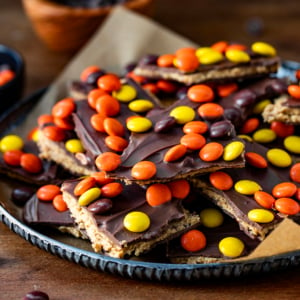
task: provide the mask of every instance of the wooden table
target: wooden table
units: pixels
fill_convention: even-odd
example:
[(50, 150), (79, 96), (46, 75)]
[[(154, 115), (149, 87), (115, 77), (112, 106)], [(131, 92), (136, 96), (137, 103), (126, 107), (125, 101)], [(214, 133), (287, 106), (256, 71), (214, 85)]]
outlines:
[[(0, 299), (21, 299), (27, 292), (37, 288), (48, 293), (51, 300), (100, 299), (242, 299), (296, 299), (300, 292), (300, 276), (299, 267), (283, 271), (240, 278), (205, 281), (189, 283), (164, 284), (156, 282), (141, 282), (94, 271), (56, 257), (33, 246), (12, 232), (4, 225), (0, 223)], [(253, 41), (261, 39), (274, 44), (284, 59), (300, 60), (300, 43), (299, 28), (300, 7), (297, 0), (285, 1), (264, 1), (256, 0), (250, 1), (218, 0), (202, 1), (196, 0), (184, 1), (164, 0), (157, 3), (155, 17), (157, 21), (199, 43), (206, 45), (221, 39), (241, 41), (249, 44)], [(29, 23), (24, 14), (19, 1), (8, 1), (0, 0), (0, 42), (13, 47), (22, 53), (26, 61), (27, 67), (27, 77), (25, 95), (50, 84), (70, 59), (72, 55), (53, 53), (45, 48), (34, 34)]]

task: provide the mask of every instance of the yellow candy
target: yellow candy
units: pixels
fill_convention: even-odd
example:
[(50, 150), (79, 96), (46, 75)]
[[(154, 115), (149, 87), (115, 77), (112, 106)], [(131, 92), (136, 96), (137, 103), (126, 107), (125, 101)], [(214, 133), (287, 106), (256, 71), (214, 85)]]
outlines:
[(276, 138), (276, 134), (273, 130), (266, 128), (262, 129), (260, 129), (256, 131), (253, 135), (254, 142), (255, 141), (259, 143), (269, 143), (275, 140)]
[(271, 104), (272, 103), (271, 100), (267, 99), (261, 101), (257, 103), (256, 103), (253, 109), (253, 113), (256, 114), (261, 114), (263, 112), (267, 105)]
[(219, 243), (219, 250), (224, 256), (228, 257), (233, 258), (237, 257), (241, 255), (244, 249), (244, 244), (240, 239), (233, 237), (225, 237), (227, 238), (223, 238)]
[(274, 215), (271, 211), (264, 209), (253, 209), (248, 212), (248, 216), (249, 220), (260, 223), (269, 223), (273, 221), (274, 219)]
[(212, 208), (208, 208), (202, 210), (199, 215), (200, 215), (201, 224), (206, 227), (210, 228), (214, 228), (219, 226), (223, 223), (224, 219), (223, 215), (219, 210)]
[(300, 154), (300, 137), (298, 136), (289, 136), (284, 139), (284, 147), (289, 151), (296, 154)]
[(96, 199), (100, 197), (101, 193), (101, 189), (97, 187), (95, 187), (88, 190), (81, 195), (80, 196), (78, 200), (78, 204), (81, 206), (85, 206), (96, 200)]
[(116, 98), (121, 102), (128, 102), (132, 100), (136, 97), (137, 93), (135, 89), (132, 86), (128, 85), (124, 84), (126, 85), (122, 85), (120, 89), (118, 91), (114, 91), (112, 94), (112, 96)]
[(235, 63), (242, 63), (249, 62), (250, 60), (250, 56), (245, 52), (241, 50), (232, 49), (227, 51), (226, 50), (225, 54), (228, 60), (229, 60)]
[(24, 144), (22, 138), (16, 135), (8, 135), (4, 137), (3, 137), (0, 142), (0, 149), (3, 153), (4, 152), (11, 150), (20, 150), (23, 148)]
[(143, 113), (148, 111), (154, 107), (154, 105), (151, 101), (147, 100), (139, 99), (137, 100), (133, 100), (135, 101), (130, 102), (128, 106), (130, 110), (139, 113)]
[(223, 60), (224, 57), (223, 54), (217, 51), (211, 50), (212, 51), (207, 51), (207, 53), (205, 53), (198, 57), (200, 64), (208, 65), (209, 64), (213, 64), (218, 62), (222, 60)]
[(80, 140), (78, 139), (72, 139), (68, 140), (65, 144), (65, 147), (69, 152), (74, 153), (84, 152), (84, 149), (82, 144)]
[(152, 124), (151, 120), (145, 117), (135, 117), (130, 119), (129, 119), (126, 125), (129, 130), (133, 132), (140, 133), (148, 131), (152, 126)]
[(123, 224), (126, 229), (132, 232), (142, 232), (148, 229), (150, 225), (150, 219), (148, 215), (142, 212), (138, 211), (134, 211), (129, 213), (124, 217)]
[(254, 181), (250, 180), (240, 180), (236, 182), (234, 186), (235, 189), (238, 193), (246, 195), (252, 195), (256, 192), (260, 190), (262, 190), (262, 188), (259, 184)]
[(292, 163), (292, 159), (290, 155), (285, 151), (281, 149), (278, 148), (274, 148), (269, 150), (268, 151), (266, 155), (266, 156), (269, 162), (278, 167), (282, 167), (282, 168), (290, 166)]
[(244, 140), (251, 142), (253, 142), (253, 139), (249, 136), (244, 134), (240, 134), (239, 136), (238, 134), (238, 137)]
[(252, 44), (252, 51), (258, 54), (266, 56), (274, 56), (276, 55), (276, 51), (274, 47), (267, 43), (263, 42), (256, 42)]
[(244, 150), (244, 145), (242, 142), (238, 141), (234, 141), (226, 145), (224, 149), (223, 155), (223, 159), (226, 161), (231, 161), (235, 159), (241, 155)]
[(39, 137), (39, 130), (37, 129), (35, 130), (34, 130), (31, 136), (32, 140), (36, 142), (38, 141)]
[(211, 52), (216, 51), (214, 50), (210, 47), (201, 47), (196, 50), (195, 55), (199, 58), (204, 55)]
[(195, 116), (195, 110), (188, 106), (177, 106), (170, 112), (170, 116), (174, 117), (177, 123), (180, 124), (184, 124), (193, 120), (194, 120)]

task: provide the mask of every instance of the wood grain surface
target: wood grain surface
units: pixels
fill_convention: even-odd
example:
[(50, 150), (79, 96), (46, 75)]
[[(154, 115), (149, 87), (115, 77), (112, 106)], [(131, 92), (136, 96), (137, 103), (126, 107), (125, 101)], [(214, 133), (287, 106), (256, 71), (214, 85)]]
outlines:
[[(15, 300), (22, 299), (27, 292), (37, 288), (49, 294), (51, 300), (100, 299), (225, 299), (298, 299), (300, 292), (300, 275), (299, 268), (293, 268), (282, 271), (239, 278), (218, 280), (202, 281), (195, 283), (167, 283), (136, 281), (91, 270), (56, 257), (33, 246), (11, 231), (0, 222), (0, 300)], [(285, 1), (255, 0), (251, 1), (217, 0), (189, 0), (185, 1), (157, 0), (154, 19), (162, 24), (202, 45), (206, 45), (221, 39), (238, 41), (248, 43), (257, 40), (263, 40), (272, 43), (284, 59), (300, 60), (300, 6), (297, 0)], [(10, 1), (0, 0), (0, 42), (12, 47), (21, 52), (26, 62), (26, 87), (23, 95), (28, 95), (37, 89), (49, 85), (73, 56), (69, 54), (55, 53), (48, 50), (35, 35), (19, 1)]]

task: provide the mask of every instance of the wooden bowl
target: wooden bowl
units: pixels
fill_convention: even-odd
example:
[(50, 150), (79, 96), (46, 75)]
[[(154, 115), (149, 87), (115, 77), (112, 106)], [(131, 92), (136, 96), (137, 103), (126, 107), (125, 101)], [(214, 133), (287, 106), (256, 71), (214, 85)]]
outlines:
[[(24, 9), (36, 33), (39, 37), (51, 50), (59, 52), (74, 52), (84, 45), (112, 10), (115, 6), (110, 6), (94, 8), (81, 8), (63, 5), (50, 0), (22, 0)], [(144, 15), (151, 16), (153, 12), (153, 0), (129, 0), (123, 4), (126, 8), (140, 13)]]

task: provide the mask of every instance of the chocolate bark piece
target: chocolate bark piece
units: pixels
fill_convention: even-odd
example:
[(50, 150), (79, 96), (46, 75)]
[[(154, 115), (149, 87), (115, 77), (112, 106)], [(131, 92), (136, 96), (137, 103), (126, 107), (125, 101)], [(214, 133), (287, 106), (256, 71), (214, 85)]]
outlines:
[[(271, 210), (274, 214), (274, 220), (269, 223), (259, 223), (250, 220), (247, 215), (250, 210), (254, 209), (263, 208), (254, 200), (253, 195), (246, 195), (238, 193), (233, 187), (227, 191), (223, 191), (216, 188), (210, 184), (208, 176), (201, 176), (192, 180), (196, 187), (200, 188), (204, 194), (208, 196), (217, 205), (226, 213), (236, 220), (239, 224), (240, 228), (248, 235), (253, 238), (257, 238), (263, 240), (269, 232), (277, 226), (286, 216), (276, 211)], [(240, 180), (245, 179), (254, 181), (262, 187), (262, 190), (271, 194), (274, 186), (279, 183), (290, 181), (289, 173), (290, 167), (282, 168), (274, 166), (270, 163), (269, 163), (267, 168), (256, 168), (248, 164), (246, 164), (245, 168), (238, 169), (228, 169), (223, 171), (230, 175), (234, 183)], [(269, 149), (257, 143), (246, 142), (246, 152), (255, 152), (266, 158), (266, 154)]]
[[(42, 170), (37, 173), (30, 173), (24, 169), (20, 166), (11, 166), (6, 163), (3, 159), (3, 155), (0, 155), (0, 173), (12, 178), (28, 183), (36, 185), (42, 185), (48, 183), (59, 183), (66, 179), (66, 178), (70, 178), (70, 174), (65, 170), (56, 164), (54, 162), (42, 159)], [(39, 156), (40, 152), (35, 142), (30, 140), (26, 141), (22, 150), (25, 153), (31, 153)]]
[[(241, 230), (238, 223), (233, 219), (227, 215), (223, 214), (224, 219), (222, 224), (216, 227), (212, 228), (205, 227), (203, 224), (197, 227), (196, 229), (202, 232), (206, 238), (206, 246), (202, 250), (191, 252), (186, 250), (181, 246), (180, 237), (175, 238), (167, 243), (167, 256), (170, 261), (174, 263), (185, 263), (190, 264), (219, 262), (230, 259), (222, 254), (219, 249), (219, 244), (222, 239), (228, 237), (234, 237), (240, 239), (244, 244), (244, 249), (242, 253), (239, 257), (245, 256), (251, 253), (261, 242), (257, 239), (252, 239)], [(218, 209), (218, 206), (213, 205), (212, 201), (202, 194), (198, 194), (197, 201), (194, 200), (192, 204), (194, 209), (199, 213), (203, 210), (209, 208)]]
[[(166, 131), (161, 131), (157, 132), (154, 130), (157, 124), (170, 118), (170, 113), (174, 108), (182, 106), (187, 106), (195, 110), (199, 107), (199, 103), (193, 102), (186, 98), (178, 100), (172, 105), (165, 109), (150, 112), (147, 116), (153, 123), (153, 128), (149, 131), (145, 133), (131, 133), (130, 142), (128, 146), (121, 155), (122, 163), (115, 171), (107, 172), (108, 176), (122, 180), (128, 183), (132, 182), (136, 182), (140, 184), (147, 184), (155, 182), (161, 182), (184, 178), (225, 168), (240, 168), (244, 166), (244, 159), (242, 155), (231, 161), (226, 161), (222, 158), (211, 162), (205, 162), (199, 158), (199, 150), (192, 151), (188, 151), (185, 156), (175, 161), (169, 162), (164, 162), (164, 155), (173, 146), (180, 144), (180, 140), (184, 134), (182, 128), (182, 124), (176, 124), (172, 126)], [(156, 166), (157, 171), (155, 176), (148, 180), (137, 180), (131, 176), (131, 168), (138, 162), (143, 160), (152, 161)], [(230, 134), (220, 138), (211, 138), (208, 132), (204, 135), (207, 143), (212, 141), (217, 142), (225, 146), (234, 141), (239, 141), (244, 142), (240, 139), (235, 137), (235, 132), (232, 126)], [(200, 120), (199, 115), (195, 112), (195, 120)], [(210, 127), (216, 122), (210, 121), (207, 125)], [(223, 117), (215, 121), (226, 121)]]
[[(137, 185), (132, 185), (124, 186), (123, 192), (118, 196), (112, 199), (113, 203), (112, 209), (107, 214), (94, 214), (89, 211), (86, 206), (80, 206), (78, 202), (78, 197), (75, 196), (73, 191), (79, 180), (66, 181), (62, 186), (63, 197), (76, 223), (85, 230), (92, 244), (93, 249), (97, 252), (101, 251), (107, 255), (114, 257), (126, 257), (132, 255), (138, 256), (143, 253), (148, 251), (156, 245), (165, 241), (177, 235), (191, 227), (198, 225), (200, 220), (198, 215), (191, 213), (184, 209), (179, 199), (174, 198), (170, 201), (159, 206), (152, 207), (146, 202), (145, 195), (145, 189)], [(146, 231), (139, 233), (131, 232), (123, 227), (123, 219), (131, 211), (140, 211), (146, 213), (149, 217), (151, 221), (150, 226)]]
[(270, 123), (274, 121), (277, 121), (289, 124), (300, 125), (300, 101), (292, 98), (286, 95), (282, 95), (282, 96), (276, 99), (273, 104), (269, 104), (264, 110), (262, 114), (264, 121)]
[(218, 63), (210, 65), (200, 65), (195, 72), (187, 73), (181, 71), (174, 67), (162, 67), (152, 64), (139, 64), (134, 70), (135, 74), (149, 78), (159, 78), (177, 81), (188, 85), (207, 82), (220, 82), (232, 80), (243, 79), (276, 73), (280, 63), (279, 57), (270, 57), (252, 56), (248, 63), (234, 63), (225, 59)]

